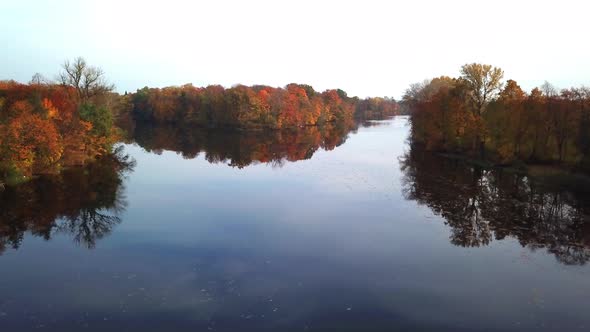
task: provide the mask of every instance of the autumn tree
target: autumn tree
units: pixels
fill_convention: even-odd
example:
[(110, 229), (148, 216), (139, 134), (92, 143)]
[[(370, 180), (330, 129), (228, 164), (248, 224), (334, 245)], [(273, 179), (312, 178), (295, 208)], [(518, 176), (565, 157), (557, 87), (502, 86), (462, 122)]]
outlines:
[(482, 121), (481, 117), (490, 101), (495, 97), (501, 88), (502, 84), (502, 79), (504, 74), (501, 69), (487, 65), (473, 63), (462, 66), (461, 71), (461, 79), (467, 89), (469, 98), (467, 101), (471, 104), (471, 109), (476, 117), (478, 127), (477, 130), (476, 143), (479, 147), (479, 153), (481, 158), (485, 158), (485, 151), (486, 129)]
[(542, 160), (546, 154), (546, 139), (549, 135), (550, 127), (548, 127), (547, 115), (544, 111), (544, 107), (545, 99), (540, 88), (534, 88), (528, 96), (525, 102), (525, 111), (527, 115), (527, 121), (531, 134), (530, 139), (531, 151), (527, 159), (532, 160)]
[(98, 155), (110, 154), (114, 140), (113, 119), (110, 107), (117, 96), (108, 91), (112, 88), (105, 83), (103, 72), (96, 68), (87, 66), (84, 60), (80, 58), (72, 63), (65, 62), (62, 84), (56, 84), (48, 81), (39, 74), (35, 74), (29, 85), (13, 82), (0, 82), (0, 181), (7, 178), (18, 179), (41, 173), (58, 171), (65, 166), (80, 165), (92, 160)]
[(581, 162), (581, 167), (586, 171), (590, 171), (590, 88), (586, 87), (582, 87), (578, 89), (572, 89), (574, 93), (577, 106), (579, 113), (579, 124), (577, 140), (577, 145), (582, 155)]
[[(335, 121), (352, 121), (356, 103), (360, 101), (356, 98), (351, 98), (342, 90), (328, 90), (321, 93), (315, 91), (312, 86), (292, 83), (282, 88), (277, 88), (260, 85), (251, 86), (237, 85), (227, 89), (218, 85), (196, 88), (191, 85), (185, 85), (181, 87), (147, 88), (140, 89), (130, 97), (132, 112), (136, 119), (143, 121), (152, 121), (158, 123), (173, 123), (209, 127), (272, 128), (293, 128), (305, 126), (320, 125)], [(383, 100), (376, 111), (394, 113), (397, 106), (394, 100)], [(366, 108), (363, 113), (371, 114)]]
[(573, 128), (575, 128), (576, 116), (575, 110), (574, 95), (571, 90), (565, 89), (561, 91), (560, 98), (555, 101), (556, 105), (550, 114), (550, 118), (552, 127), (552, 133), (556, 146), (559, 163), (560, 162), (564, 161), (568, 150), (568, 146), (574, 133)]
[(462, 66), (461, 71), (461, 79), (464, 80), (469, 91), (469, 96), (473, 106), (473, 110), (477, 115), (481, 116), (489, 102), (495, 97), (502, 87), (502, 81), (504, 73), (500, 68), (474, 63)]
[(510, 160), (521, 157), (521, 151), (528, 128), (526, 121), (524, 109), (526, 97), (526, 94), (514, 80), (508, 80), (505, 86), (499, 94), (498, 100), (491, 105), (489, 111), (484, 115), (486, 120), (487, 128), (491, 133), (491, 138), (494, 150), (498, 153), (499, 157), (504, 160)]
[(590, 89), (584, 87), (565, 89), (560, 91), (548, 82), (526, 94), (515, 80), (509, 80), (502, 85), (503, 72), (499, 69), (486, 65), (472, 64), (463, 66), (461, 78), (455, 79), (435, 79), (411, 85), (403, 98), (403, 104), (410, 109), (411, 141), (416, 146), (421, 146), (431, 150), (451, 151), (469, 154), (497, 163), (508, 164), (517, 161), (551, 163), (557, 163), (584, 170), (590, 171)]

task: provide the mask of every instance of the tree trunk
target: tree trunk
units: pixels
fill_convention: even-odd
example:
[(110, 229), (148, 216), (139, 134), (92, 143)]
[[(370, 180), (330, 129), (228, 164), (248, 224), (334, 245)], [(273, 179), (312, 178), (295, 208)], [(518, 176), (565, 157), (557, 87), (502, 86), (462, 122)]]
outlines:
[(480, 144), (479, 148), (480, 152), (479, 150), (481, 160), (485, 160), (485, 141), (482, 139), (480, 139), (479, 146)]

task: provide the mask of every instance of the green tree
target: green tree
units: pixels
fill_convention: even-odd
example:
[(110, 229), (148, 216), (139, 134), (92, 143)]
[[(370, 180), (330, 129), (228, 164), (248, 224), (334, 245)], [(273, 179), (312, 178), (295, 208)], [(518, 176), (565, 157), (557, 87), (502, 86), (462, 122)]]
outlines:
[(96, 136), (101, 137), (107, 137), (111, 134), (111, 130), (113, 125), (113, 117), (110, 111), (104, 107), (100, 107), (92, 104), (86, 104), (82, 105), (80, 109), (80, 118), (85, 121), (92, 123), (92, 128), (91, 133)]

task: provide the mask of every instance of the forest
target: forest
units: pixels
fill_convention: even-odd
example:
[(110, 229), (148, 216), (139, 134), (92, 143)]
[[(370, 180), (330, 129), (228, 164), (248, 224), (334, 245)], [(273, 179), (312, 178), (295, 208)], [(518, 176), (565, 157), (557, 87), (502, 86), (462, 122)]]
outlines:
[(463, 65), (460, 78), (440, 77), (411, 85), (404, 95), (402, 103), (410, 110), (412, 144), (428, 150), (463, 154), (499, 165), (556, 164), (571, 169), (586, 172), (590, 171), (590, 89), (586, 87), (572, 88), (559, 90), (547, 82), (527, 93), (513, 80), (503, 81), (504, 73), (500, 68), (474, 63)]
[(354, 118), (380, 118), (396, 114), (398, 106), (395, 100), (390, 98), (374, 98), (360, 99), (356, 97), (349, 97), (344, 90), (335, 89), (318, 92), (310, 85), (292, 83), (283, 88), (277, 88), (260, 85), (251, 86), (237, 85), (227, 89), (218, 85), (213, 85), (202, 88), (195, 87), (189, 84), (178, 87), (154, 88), (143, 88), (130, 95), (127, 102), (131, 104), (127, 109), (132, 110), (131, 116), (137, 121), (165, 124), (175, 123), (187, 126), (212, 127), (223, 127), (247, 129), (279, 129), (321, 125), (328, 123), (348, 121)]
[(312, 126), (348, 126), (354, 119), (363, 120), (395, 115), (399, 107), (393, 98), (366, 98), (348, 97), (347, 93), (339, 89), (316, 92), (310, 85), (290, 84), (283, 88), (237, 85), (227, 89), (218, 85), (195, 87), (189, 84), (177, 87), (139, 89), (134, 93), (117, 94), (114, 90), (114, 86), (107, 82), (105, 74), (100, 68), (89, 65), (82, 57), (64, 63), (56, 80), (49, 80), (36, 73), (28, 84), (11, 81), (0, 81), (0, 187), (23, 182), (38, 174), (58, 173), (67, 167), (80, 166), (111, 154), (114, 144), (130, 134), (124, 134), (137, 123), (159, 125), (177, 125), (185, 128), (198, 127), (240, 129), (291, 129)]
[(113, 125), (113, 111), (118, 96), (112, 92), (113, 87), (106, 82), (102, 70), (88, 65), (81, 57), (72, 62), (66, 61), (59, 76), (59, 82), (48, 81), (37, 73), (29, 84), (23, 84), (12, 81), (0, 81), (0, 182), (19, 183), (36, 174), (55, 173), (66, 167), (82, 165), (91, 160), (110, 154), (118, 136), (117, 130)]

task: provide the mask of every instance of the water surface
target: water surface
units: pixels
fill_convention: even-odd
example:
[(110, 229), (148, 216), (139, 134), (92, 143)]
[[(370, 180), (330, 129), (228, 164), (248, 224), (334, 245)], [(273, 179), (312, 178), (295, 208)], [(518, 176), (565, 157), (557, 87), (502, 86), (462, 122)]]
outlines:
[(0, 193), (0, 329), (4, 331), (129, 331), (307, 331), (334, 330), (367, 331), (557, 331), (590, 329), (590, 263), (589, 199), (585, 190), (567, 190), (496, 170), (482, 170), (420, 151), (411, 151), (406, 143), (409, 129), (405, 116), (358, 127), (306, 128), (295, 132), (247, 133), (144, 127), (134, 129), (135, 143), (123, 144), (123, 149), (136, 163), (104, 160), (86, 169), (72, 169), (57, 177), (40, 179)]

